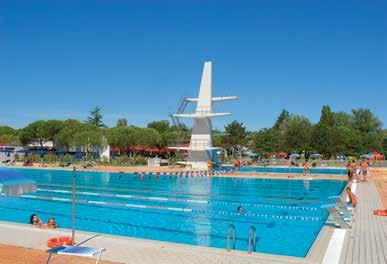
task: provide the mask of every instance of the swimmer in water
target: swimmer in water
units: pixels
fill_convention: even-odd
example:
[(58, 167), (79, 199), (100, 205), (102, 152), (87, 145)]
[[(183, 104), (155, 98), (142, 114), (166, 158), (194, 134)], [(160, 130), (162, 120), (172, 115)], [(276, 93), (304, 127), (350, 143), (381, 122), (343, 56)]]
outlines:
[(238, 215), (239, 214), (243, 213), (244, 210), (242, 206), (238, 206), (237, 211)]

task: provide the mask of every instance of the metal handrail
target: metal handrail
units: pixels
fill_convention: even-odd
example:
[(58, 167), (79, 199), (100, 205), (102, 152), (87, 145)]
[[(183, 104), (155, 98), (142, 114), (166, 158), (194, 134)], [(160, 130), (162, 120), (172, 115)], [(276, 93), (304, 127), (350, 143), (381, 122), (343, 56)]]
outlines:
[(235, 226), (232, 224), (231, 223), (228, 227), (227, 234), (227, 251), (230, 251), (230, 243), (231, 235), (232, 233), (233, 245), (233, 249), (235, 249), (236, 245), (236, 233)]
[(253, 246), (253, 250), (255, 253), (256, 249), (256, 230), (254, 226), (251, 226), (249, 230), (248, 245), (248, 254), (251, 254), (251, 246)]

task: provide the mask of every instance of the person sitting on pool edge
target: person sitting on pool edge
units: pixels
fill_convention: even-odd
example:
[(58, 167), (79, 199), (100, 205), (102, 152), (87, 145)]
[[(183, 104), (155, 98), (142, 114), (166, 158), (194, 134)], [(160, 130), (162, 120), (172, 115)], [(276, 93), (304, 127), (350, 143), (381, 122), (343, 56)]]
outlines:
[(350, 187), (346, 187), (346, 192), (348, 196), (349, 200), (348, 205), (349, 205), (353, 208), (356, 208), (357, 203), (357, 199), (355, 194), (352, 192)]
[(31, 225), (41, 227), (42, 223), (41, 219), (39, 218), (37, 214), (32, 214), (30, 217), (30, 223)]

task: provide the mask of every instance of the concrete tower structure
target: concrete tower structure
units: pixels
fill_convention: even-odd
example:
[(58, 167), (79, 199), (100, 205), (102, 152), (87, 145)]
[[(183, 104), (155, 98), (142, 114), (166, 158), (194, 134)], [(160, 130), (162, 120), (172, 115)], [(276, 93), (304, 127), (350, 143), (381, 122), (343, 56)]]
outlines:
[(193, 124), (191, 138), (189, 147), (175, 147), (175, 149), (188, 150), (188, 159), (186, 163), (188, 166), (195, 170), (206, 170), (208, 167), (208, 161), (217, 161), (217, 157), (216, 150), (219, 149), (212, 146), (212, 125), (211, 118), (214, 117), (230, 115), (232, 113), (212, 113), (212, 103), (228, 100), (235, 100), (238, 98), (234, 96), (222, 97), (212, 97), (212, 62), (205, 62), (204, 65), (198, 98), (186, 98), (186, 102), (196, 102), (197, 104), (195, 113), (180, 113), (172, 115), (177, 118), (193, 118)]

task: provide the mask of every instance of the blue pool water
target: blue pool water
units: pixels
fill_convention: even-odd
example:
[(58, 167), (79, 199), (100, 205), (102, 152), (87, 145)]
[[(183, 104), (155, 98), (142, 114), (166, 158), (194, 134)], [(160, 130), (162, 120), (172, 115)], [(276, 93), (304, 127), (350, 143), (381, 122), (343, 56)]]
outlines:
[[(346, 182), (331, 180), (286, 180), (208, 177), (190, 177), (146, 175), (144, 179), (135, 174), (130, 174), (91, 172), (77, 172), (77, 194), (76, 223), (79, 230), (150, 239), (221, 248), (226, 248), (227, 227), (230, 223), (235, 225), (237, 239), (236, 248), (246, 252), (249, 227), (255, 226), (257, 233), (257, 252), (304, 257), (327, 219), (327, 211), (320, 209), (321, 204), (328, 203), (327, 197), (341, 193)], [(30, 214), (36, 213), (45, 221), (53, 215), (60, 227), (71, 228), (71, 171), (23, 169), (16, 169), (19, 173), (38, 181), (38, 192), (19, 197), (0, 197), (0, 220), (27, 223)], [(237, 213), (237, 206), (241, 206), (245, 209), (242, 214)]]
[[(302, 173), (304, 172), (303, 168), (296, 168), (276, 167), (241, 167), (239, 170), (242, 172), (247, 172), (278, 173)], [(326, 168), (311, 168), (310, 171), (311, 174), (318, 174), (337, 175), (346, 175), (347, 173), (346, 169)]]

